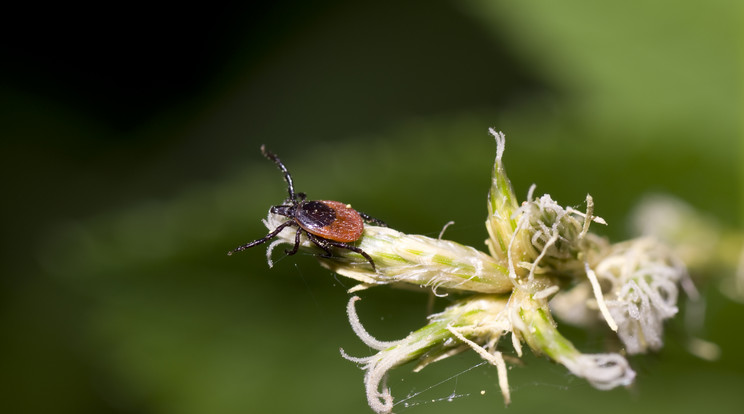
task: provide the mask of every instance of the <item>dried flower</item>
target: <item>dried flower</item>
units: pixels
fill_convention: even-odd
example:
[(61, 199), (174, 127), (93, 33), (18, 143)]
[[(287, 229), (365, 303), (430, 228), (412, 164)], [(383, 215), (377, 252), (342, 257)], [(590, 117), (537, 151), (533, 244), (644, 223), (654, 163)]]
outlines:
[[(368, 401), (371, 408), (379, 413), (391, 412), (394, 404), (390, 390), (385, 383), (388, 371), (407, 362), (417, 361), (416, 372), (430, 363), (456, 354), (470, 348), (476, 349), (486, 359), (497, 367), (505, 400), (509, 402), (509, 392), (506, 380), (506, 367), (500, 352), (496, 351), (496, 345), (501, 336), (510, 330), (505, 309), (508, 298), (490, 295), (488, 296), (475, 296), (455, 303), (440, 313), (430, 315), (428, 324), (399, 341), (383, 342), (374, 339), (363, 327), (355, 311), (354, 304), (360, 297), (352, 297), (347, 308), (351, 325), (362, 341), (371, 348), (379, 350), (377, 354), (360, 358), (350, 357), (341, 349), (342, 354), (345, 358), (362, 365), (365, 372), (365, 384)], [(485, 347), (476, 344), (485, 343)]]
[[(591, 223), (607, 224), (600, 217), (594, 216), (593, 198), (587, 194), (585, 211), (562, 207), (548, 195), (533, 197), (535, 186), (531, 187), (525, 202), (518, 203), (503, 165), (505, 138), (502, 133), (490, 130), (497, 143), (497, 153), (489, 195), (486, 227), (489, 237), (486, 241), (490, 255), (451, 241), (406, 234), (386, 227), (366, 226), (363, 237), (355, 244), (374, 259), (376, 270), (357, 252), (339, 249), (331, 258), (320, 257), (322, 265), (342, 275), (362, 282), (349, 291), (357, 291), (381, 284), (407, 284), (429, 289), (435, 293), (455, 291), (471, 295), (455, 301), (443, 311), (429, 316), (428, 324), (398, 341), (379, 341), (365, 330), (358, 317), (354, 306), (359, 297), (352, 297), (347, 308), (352, 329), (364, 343), (379, 352), (365, 357), (352, 357), (341, 351), (344, 357), (361, 365), (366, 372), (364, 379), (369, 406), (378, 413), (392, 413), (394, 400), (385, 380), (390, 370), (409, 362), (417, 362), (415, 370), (468, 349), (473, 350), (498, 369), (500, 388), (506, 404), (510, 402), (506, 364), (499, 347), (502, 337), (509, 336), (517, 356), (522, 356), (521, 344), (526, 343), (535, 354), (545, 355), (601, 390), (630, 385), (636, 374), (620, 353), (583, 354), (559, 332), (551, 313), (551, 298), (553, 312), (571, 322), (589, 326), (601, 317), (619, 336), (630, 354), (659, 349), (662, 345), (663, 322), (677, 313), (678, 284), (687, 281), (685, 268), (673, 252), (654, 239), (646, 238), (614, 244), (589, 232)], [(295, 232), (285, 231), (270, 246), (266, 255), (271, 266), (271, 250), (279, 243), (294, 243)], [(282, 224), (286, 217), (270, 214), (264, 223), (272, 230)], [(301, 239), (302, 249), (317, 249), (310, 241)]]

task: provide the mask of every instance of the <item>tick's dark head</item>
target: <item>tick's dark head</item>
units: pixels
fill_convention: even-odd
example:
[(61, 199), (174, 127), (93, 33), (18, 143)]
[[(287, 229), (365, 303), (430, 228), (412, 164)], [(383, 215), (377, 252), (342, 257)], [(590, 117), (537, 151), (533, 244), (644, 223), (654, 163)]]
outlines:
[(296, 210), (298, 205), (282, 205), (276, 206), (271, 207), (271, 213), (280, 215), (285, 216), (291, 218), (295, 218)]

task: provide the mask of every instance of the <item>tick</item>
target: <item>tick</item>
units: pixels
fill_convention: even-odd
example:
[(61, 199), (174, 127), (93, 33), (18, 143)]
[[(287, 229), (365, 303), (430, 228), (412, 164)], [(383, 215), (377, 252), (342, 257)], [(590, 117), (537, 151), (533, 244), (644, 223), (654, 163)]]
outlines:
[(279, 158), (262, 145), (260, 150), (264, 156), (275, 163), (282, 172), (288, 187), (288, 199), (281, 205), (272, 206), (269, 212), (287, 217), (288, 220), (279, 225), (264, 237), (240, 246), (230, 251), (228, 256), (266, 242), (277, 236), (281, 231), (288, 227), (297, 227), (293, 249), (284, 251), (288, 255), (294, 255), (298, 251), (301, 241), (301, 236), (304, 232), (306, 238), (326, 252), (321, 257), (332, 257), (331, 247), (346, 249), (362, 255), (370, 264), (375, 271), (376, 269), (373, 259), (360, 248), (349, 244), (360, 239), (363, 233), (365, 222), (385, 226), (385, 223), (355, 210), (348, 204), (336, 201), (326, 200), (306, 200), (306, 194), (299, 192), (295, 192), (292, 178), (288, 170)]

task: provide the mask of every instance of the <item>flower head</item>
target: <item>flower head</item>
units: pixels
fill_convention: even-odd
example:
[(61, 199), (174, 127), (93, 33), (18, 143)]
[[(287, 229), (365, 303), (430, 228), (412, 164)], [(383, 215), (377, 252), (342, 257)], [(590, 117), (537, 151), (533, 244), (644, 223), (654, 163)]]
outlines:
[[(518, 203), (502, 162), (506, 140), (502, 133), (490, 130), (497, 143), (497, 152), (489, 195), (486, 228), (489, 236), (486, 242), (490, 255), (456, 242), (403, 233), (387, 227), (366, 226), (362, 237), (354, 244), (374, 260), (375, 268), (357, 251), (337, 248), (332, 256), (320, 257), (322, 266), (360, 282), (351, 292), (383, 284), (406, 284), (433, 290), (434, 294), (457, 292), (465, 295), (450, 304), (444, 311), (431, 315), (427, 324), (400, 340), (380, 342), (365, 330), (354, 308), (359, 297), (351, 297), (347, 309), (352, 328), (362, 341), (377, 352), (367, 357), (351, 357), (341, 350), (344, 357), (359, 364), (365, 371), (364, 381), (369, 406), (378, 413), (391, 413), (395, 403), (386, 381), (389, 370), (410, 362), (416, 362), (415, 372), (432, 363), (471, 348), (497, 368), (502, 395), (507, 404), (510, 400), (506, 363), (502, 355), (502, 338), (511, 337), (511, 346), (521, 358), (523, 342), (535, 353), (549, 357), (600, 390), (632, 384), (636, 374), (620, 353), (584, 354), (559, 332), (552, 311), (569, 321), (589, 326), (601, 316), (617, 334), (630, 354), (659, 349), (662, 345), (663, 322), (677, 313), (678, 284), (686, 280), (685, 268), (672, 252), (654, 239), (647, 238), (614, 244), (590, 232), (591, 223), (607, 224), (595, 215), (593, 198), (587, 194), (584, 211), (560, 205), (547, 194), (534, 198), (535, 185), (531, 187), (525, 202)], [(271, 251), (277, 243), (295, 243), (296, 232), (285, 231), (270, 245), (267, 255), (271, 265)], [(287, 218), (270, 213), (264, 224), (274, 230)], [(300, 247), (315, 252), (317, 247), (301, 235)]]

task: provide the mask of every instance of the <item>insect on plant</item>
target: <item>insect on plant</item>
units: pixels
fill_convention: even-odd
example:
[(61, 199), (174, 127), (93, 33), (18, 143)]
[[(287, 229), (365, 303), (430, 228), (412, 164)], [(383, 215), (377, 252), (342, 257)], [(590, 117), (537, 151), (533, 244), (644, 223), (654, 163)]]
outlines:
[[(372, 226), (365, 228), (365, 223), (384, 224), (337, 201), (309, 201), (305, 194), (295, 192), (291, 175), (277, 156), (261, 147), (264, 156), (275, 163), (283, 173), (288, 186), (288, 197), (283, 204), (271, 207), (266, 222), (270, 230), (266, 236), (236, 248), (230, 254), (270, 241), (293, 244), (287, 255), (297, 254), (300, 246), (316, 245), (325, 252), (323, 265), (340, 275), (361, 282), (348, 292), (394, 283), (460, 293), (441, 311), (428, 317), (428, 323), (398, 341), (380, 341), (367, 332), (355, 310), (357, 296), (351, 297), (346, 309), (352, 329), (368, 347), (379, 352), (363, 357), (353, 357), (341, 350), (342, 356), (365, 369), (364, 382), (368, 404), (377, 414), (390, 414), (397, 404), (387, 383), (390, 370), (414, 361), (418, 369), (471, 348), (497, 369), (499, 387), (506, 405), (511, 401), (507, 362), (502, 350), (503, 338), (510, 338), (518, 357), (522, 356), (522, 342), (539, 355), (545, 355), (601, 390), (633, 384), (636, 374), (624, 354), (641, 354), (662, 348), (664, 321), (676, 315), (680, 287), (692, 298), (697, 295), (681, 258), (670, 248), (650, 236), (614, 243), (589, 231), (591, 223), (607, 224), (594, 211), (593, 198), (587, 194), (585, 212), (559, 205), (548, 193), (534, 198), (532, 186), (525, 201), (519, 203), (502, 162), (506, 141), (503, 133), (489, 129), (496, 141), (496, 155), (488, 197), (486, 222), (488, 254), (453, 241), (400, 232), (392, 228)], [(583, 353), (560, 333), (553, 314), (590, 329), (602, 318), (624, 348), (623, 352)]]
[(370, 264), (373, 270), (376, 270), (373, 259), (361, 249), (350, 244), (360, 239), (364, 230), (364, 222), (371, 223), (386, 227), (386, 223), (355, 210), (348, 204), (330, 200), (306, 200), (306, 194), (301, 192), (295, 192), (292, 178), (287, 168), (275, 154), (269, 151), (262, 144), (261, 151), (264, 156), (275, 163), (283, 173), (288, 186), (288, 198), (284, 204), (270, 207), (270, 213), (286, 216), (288, 220), (279, 225), (264, 237), (240, 246), (228, 252), (228, 256), (266, 242), (277, 236), (283, 230), (288, 227), (297, 227), (293, 249), (284, 251), (288, 255), (294, 255), (298, 251), (301, 241), (301, 236), (303, 232), (309, 240), (326, 252), (321, 257), (333, 257), (331, 247), (346, 249), (362, 255)]

